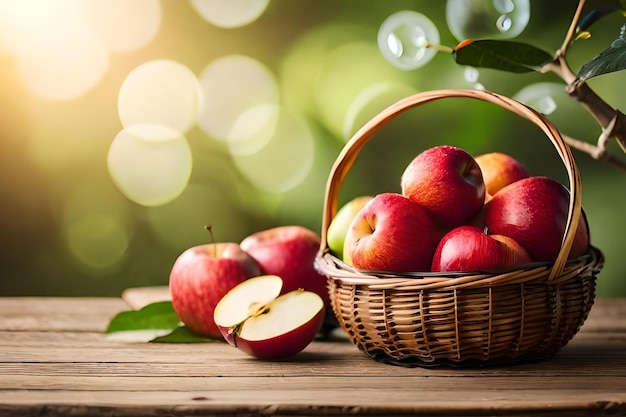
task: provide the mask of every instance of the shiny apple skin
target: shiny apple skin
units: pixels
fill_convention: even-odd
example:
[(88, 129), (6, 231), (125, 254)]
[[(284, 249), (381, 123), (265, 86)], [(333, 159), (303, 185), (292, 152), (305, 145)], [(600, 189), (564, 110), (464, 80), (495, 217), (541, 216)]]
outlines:
[[(489, 234), (498, 234), (510, 237), (522, 245), (534, 261), (555, 261), (560, 250), (568, 216), (570, 195), (568, 190), (559, 182), (551, 178), (543, 176), (531, 176), (508, 185), (496, 193), (485, 205), (485, 224)], [(576, 235), (571, 249), (568, 258), (575, 258), (585, 253), (589, 246), (589, 235), (587, 225), (582, 215), (577, 227)]]
[(223, 242), (195, 246), (184, 251), (176, 260), (170, 273), (169, 282), (169, 288), (173, 307), (178, 317), (190, 331), (198, 335), (221, 340), (222, 334), (213, 319), (214, 308), (224, 295), (238, 284), (251, 277), (261, 275), (261, 269), (257, 262), (240, 248), (239, 244), (232, 242)]
[(443, 145), (425, 150), (413, 159), (408, 165), (402, 175), (401, 182), (402, 194), (420, 205), (427, 210), (429, 214), (440, 226), (451, 228), (467, 223), (473, 218), (478, 215), (485, 202), (486, 190), (480, 167), (471, 154), (458, 147)]
[(483, 230), (476, 227), (467, 225), (458, 227), (447, 233), (441, 240), (433, 257), (432, 272), (487, 271), (516, 266), (531, 262), (531, 257), (521, 245), (512, 239), (501, 235), (486, 235)]
[(348, 232), (345, 245), (350, 254), (352, 265), (359, 269), (402, 273), (409, 272), (430, 271), (432, 257), (441, 235), (435, 224), (421, 206), (400, 194), (396, 193), (383, 193), (377, 195), (369, 202), (363, 208), (355, 217)]

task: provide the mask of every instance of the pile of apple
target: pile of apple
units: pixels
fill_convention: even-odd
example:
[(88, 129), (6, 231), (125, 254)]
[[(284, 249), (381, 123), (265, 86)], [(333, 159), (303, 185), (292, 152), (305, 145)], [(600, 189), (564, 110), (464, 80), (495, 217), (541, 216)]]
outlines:
[[(531, 176), (521, 163), (509, 155), (498, 152), (489, 153), (474, 157), (463, 149), (452, 146), (436, 146), (417, 155), (405, 169), (400, 180), (401, 193), (393, 192), (355, 198), (340, 209), (328, 228), (328, 248), (346, 263), (359, 269), (400, 273), (411, 272), (487, 271), (516, 266), (535, 261), (555, 261), (560, 250), (568, 216), (570, 195), (569, 190), (560, 182), (545, 176)], [(581, 216), (569, 258), (577, 257), (588, 251), (589, 239), (586, 221)]]
[(192, 332), (200, 336), (226, 341), (249, 355), (265, 359), (283, 358), (300, 352), (313, 340), (324, 324), (326, 311), (330, 311), (326, 280), (314, 267), (314, 260), (320, 247), (320, 238), (314, 231), (298, 225), (276, 227), (249, 235), (240, 242), (215, 242), (189, 248), (176, 259), (170, 273), (169, 286), (173, 307), (179, 319)]

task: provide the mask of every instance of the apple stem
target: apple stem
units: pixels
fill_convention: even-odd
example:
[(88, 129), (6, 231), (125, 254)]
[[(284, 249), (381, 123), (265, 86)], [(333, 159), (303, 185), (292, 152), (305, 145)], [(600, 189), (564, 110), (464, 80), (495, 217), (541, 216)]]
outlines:
[(217, 257), (217, 248), (215, 244), (215, 240), (214, 235), (212, 229), (212, 225), (208, 224), (204, 226), (205, 230), (206, 230), (210, 233), (211, 239), (211, 243), (213, 243), (213, 254), (216, 259)]

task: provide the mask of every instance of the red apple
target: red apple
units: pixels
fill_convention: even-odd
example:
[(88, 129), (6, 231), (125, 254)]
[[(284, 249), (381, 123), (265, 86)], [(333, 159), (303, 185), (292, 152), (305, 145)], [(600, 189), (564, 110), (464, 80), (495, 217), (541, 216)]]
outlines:
[(330, 224), (327, 231), (327, 243), (329, 248), (333, 254), (341, 259), (343, 258), (345, 237), (352, 221), (356, 215), (366, 203), (374, 197), (367, 195), (355, 197), (345, 204), (339, 209)]
[(505, 186), (524, 178), (528, 178), (529, 174), (525, 167), (519, 161), (507, 154), (499, 152), (491, 152), (477, 156), (475, 159), (480, 167), (489, 198)]
[(442, 237), (433, 257), (432, 272), (465, 271), (482, 271), (518, 265), (531, 262), (531, 257), (521, 245), (509, 237), (498, 235), (486, 235), (483, 230), (473, 226), (466, 225), (455, 228)]
[(313, 341), (323, 322), (325, 309), (323, 300), (316, 293), (297, 289), (280, 296), (283, 282), (280, 277), (273, 275), (253, 277), (236, 286), (223, 297), (215, 308), (214, 319), (229, 344), (252, 356), (262, 359), (281, 359), (297, 354)]
[(240, 248), (237, 243), (224, 242), (207, 244), (193, 247), (186, 250), (176, 259), (169, 276), (169, 288), (173, 307), (180, 320), (195, 334), (211, 338), (222, 339), (221, 333), (213, 320), (213, 314), (215, 306), (228, 291), (241, 282), (251, 277), (261, 275), (261, 269), (257, 262)]
[[(522, 245), (531, 256), (534, 261), (554, 261), (560, 250), (567, 220), (570, 194), (566, 187), (554, 179), (543, 176), (531, 176), (508, 185), (497, 192), (485, 206), (485, 224), (489, 234), (498, 234), (508, 236)], [(587, 251), (589, 243), (587, 226), (582, 215), (578, 224), (574, 241), (568, 258), (578, 257)]]
[(320, 238), (316, 233), (305, 227), (297, 225), (281, 226), (254, 233), (243, 239), (240, 243), (241, 248), (256, 260), (261, 267), (263, 275), (276, 275), (282, 278), (283, 282), (282, 291), (284, 293), (299, 289), (315, 292), (329, 305), (329, 296), (326, 284), (328, 280), (315, 269), (314, 262), (320, 247)]
[(477, 215), (484, 205), (486, 192), (481, 171), (473, 156), (462, 149), (457, 147), (444, 145), (431, 148), (421, 153), (410, 162), (403, 173), (401, 179), (402, 194), (424, 207), (438, 224), (452, 228), (466, 223)]
[(347, 253), (349, 261), (358, 269), (397, 272), (406, 272), (429, 271), (434, 251), (440, 238), (440, 234), (435, 224), (422, 207), (416, 203), (398, 193), (383, 193), (377, 195), (360, 210), (353, 220), (347, 235), (344, 249)]

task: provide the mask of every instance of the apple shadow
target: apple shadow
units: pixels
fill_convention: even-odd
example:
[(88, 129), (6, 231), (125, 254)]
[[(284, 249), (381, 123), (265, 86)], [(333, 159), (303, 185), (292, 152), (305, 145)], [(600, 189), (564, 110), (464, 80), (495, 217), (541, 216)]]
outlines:
[(337, 357), (331, 352), (314, 352), (302, 351), (290, 357), (280, 359), (266, 360), (267, 362), (278, 363), (318, 363), (322, 361), (327, 361), (336, 360)]

